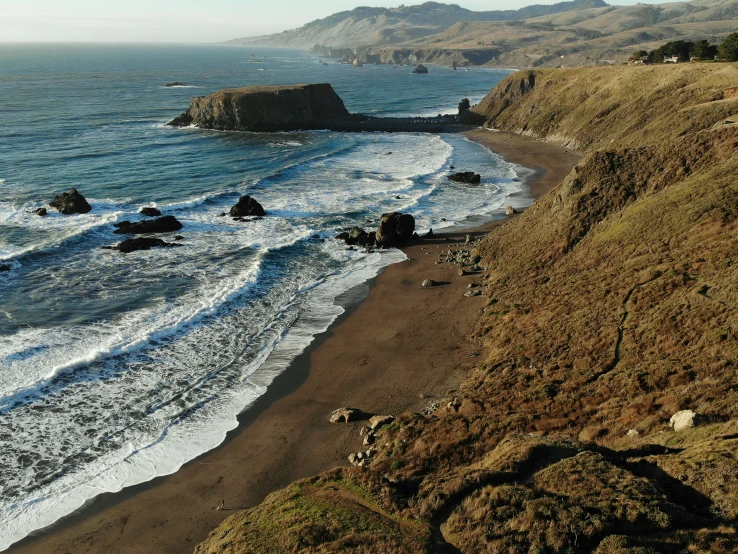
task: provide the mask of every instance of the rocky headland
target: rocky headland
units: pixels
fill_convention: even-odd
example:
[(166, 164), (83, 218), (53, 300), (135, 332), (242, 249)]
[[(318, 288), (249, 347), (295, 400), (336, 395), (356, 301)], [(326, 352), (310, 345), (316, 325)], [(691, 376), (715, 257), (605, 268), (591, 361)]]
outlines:
[(305, 84), (284, 86), (257, 86), (225, 90), (206, 96), (193, 98), (188, 109), (168, 124), (175, 126), (185, 126), (192, 125), (206, 129), (252, 131), (258, 132), (309, 129), (322, 129), (331, 124), (357, 120), (346, 109), (343, 102), (329, 84)]
[(461, 132), (469, 129), (469, 125), (458, 123), (455, 113), (436, 117), (398, 118), (381, 118), (349, 113), (342, 100), (329, 84), (304, 84), (302, 85), (261, 86), (224, 90), (207, 96), (193, 97), (187, 110), (168, 124), (172, 126), (194, 126), (206, 129), (259, 132), (306, 130), (412, 132)]

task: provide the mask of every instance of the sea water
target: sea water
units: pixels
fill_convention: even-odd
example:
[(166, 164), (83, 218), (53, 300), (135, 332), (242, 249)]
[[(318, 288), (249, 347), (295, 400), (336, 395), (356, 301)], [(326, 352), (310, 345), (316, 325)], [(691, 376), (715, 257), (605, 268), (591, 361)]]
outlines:
[[(375, 227), (382, 212), (399, 211), (413, 213), (420, 233), (498, 210), (521, 186), (513, 165), (459, 135), (312, 132), (255, 134), (172, 128), (164, 124), (187, 108), (190, 97), (234, 86), (330, 82), (350, 111), (380, 116), (423, 116), (454, 112), (462, 96), (477, 103), (508, 71), (430, 67), (429, 75), (413, 75), (409, 67), (327, 65), (299, 51), (193, 46), (51, 45), (2, 45), (0, 53), (0, 263), (11, 266), (0, 281), (0, 550), (71, 512), (95, 496), (176, 471), (185, 462), (218, 445), (237, 424), (236, 416), (260, 395), (279, 372), (343, 311), (334, 301), (338, 295), (376, 275), (382, 267), (405, 259), (399, 250), (364, 253), (332, 238), (349, 226)], [(113, 234), (115, 221), (137, 220), (142, 206), (153, 206), (183, 222), (181, 247), (123, 254), (102, 248), (126, 238)], [(73, 186), (94, 206), (89, 214), (65, 216), (50, 208), (46, 218), (31, 213)], [(222, 216), (244, 193), (257, 198), (269, 216), (246, 224)], [(454, 184), (445, 179), (452, 165), (483, 174), (481, 185)], [(186, 83), (183, 87), (165, 87), (172, 80)]]

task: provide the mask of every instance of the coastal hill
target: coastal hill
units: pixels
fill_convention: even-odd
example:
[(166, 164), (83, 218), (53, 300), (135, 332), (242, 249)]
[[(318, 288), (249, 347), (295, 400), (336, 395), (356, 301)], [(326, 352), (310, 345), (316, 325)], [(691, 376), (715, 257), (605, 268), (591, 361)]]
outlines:
[(550, 6), (531, 6), (516, 11), (474, 12), (451, 5), (429, 3), (396, 9), (360, 8), (309, 23), (298, 29), (267, 36), (232, 40), (229, 45), (262, 45), (310, 49), (334, 57), (358, 57), (363, 63), (410, 63), (461, 64), (506, 67), (574, 67), (624, 62), (636, 50), (651, 50), (668, 41), (706, 39), (716, 44), (738, 28), (738, 0), (698, 0), (651, 5), (640, 3), (628, 6), (610, 6), (599, 0), (558, 3)]
[(504, 10), (475, 12), (456, 5), (428, 2), (419, 5), (390, 8), (359, 7), (308, 23), (297, 29), (266, 36), (235, 39), (226, 43), (236, 45), (255, 44), (294, 48), (311, 48), (315, 45), (324, 45), (331, 48), (347, 48), (376, 46), (399, 43), (440, 32), (461, 21), (506, 21), (523, 19), (572, 10), (608, 6), (603, 0), (574, 0), (550, 5), (535, 5), (516, 10)]
[[(374, 455), (366, 467), (339, 468), (296, 483), (269, 496), (260, 506), (231, 515), (196, 550), (197, 554), (255, 552), (594, 552), (598, 554), (674, 552), (734, 552), (738, 550), (738, 386), (738, 307), (736, 261), (738, 244), (738, 68), (735, 64), (686, 64), (678, 66), (631, 66), (521, 71), (503, 79), (467, 117), (503, 133), (520, 133), (580, 150), (582, 157), (576, 168), (556, 187), (519, 216), (492, 230), (476, 247), (485, 275), (486, 303), (473, 335), (483, 351), (477, 364), (432, 414), (405, 413), (378, 431)], [(684, 428), (670, 419), (678, 412)]]

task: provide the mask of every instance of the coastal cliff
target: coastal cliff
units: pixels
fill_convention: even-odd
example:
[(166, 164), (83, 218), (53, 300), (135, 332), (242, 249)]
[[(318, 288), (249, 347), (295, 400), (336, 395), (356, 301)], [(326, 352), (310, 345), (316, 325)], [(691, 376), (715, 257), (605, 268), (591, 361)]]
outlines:
[(257, 86), (225, 90), (206, 96), (192, 98), (190, 105), (186, 111), (168, 124), (174, 126), (195, 126), (208, 129), (248, 131), (275, 131), (323, 128), (331, 124), (351, 121), (355, 119), (346, 109), (343, 102), (329, 84), (305, 84), (286, 86)]
[(593, 552), (597, 554), (661, 552), (734, 552), (738, 550), (738, 322), (735, 255), (738, 245), (738, 71), (736, 64), (691, 64), (671, 67), (618, 67), (517, 72), (501, 82), (468, 116), (503, 133), (521, 133), (580, 150), (583, 158), (568, 177), (521, 215), (494, 229), (475, 247), (484, 271), (486, 302), (473, 336), (483, 351), (476, 366), (435, 412), (403, 414), (376, 433), (375, 453), (367, 467), (340, 468), (294, 484), (269, 496), (261, 505), (228, 517), (195, 552), (220, 552)]

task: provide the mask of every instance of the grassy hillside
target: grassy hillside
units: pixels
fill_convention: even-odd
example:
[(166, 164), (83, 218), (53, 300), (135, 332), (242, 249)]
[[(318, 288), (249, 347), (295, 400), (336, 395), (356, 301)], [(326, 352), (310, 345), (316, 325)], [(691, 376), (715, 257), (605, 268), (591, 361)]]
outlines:
[(472, 11), (453, 5), (432, 2), (395, 8), (360, 7), (311, 22), (299, 28), (268, 36), (232, 40), (230, 44), (262, 44), (281, 47), (310, 48), (317, 46), (319, 51), (352, 48), (363, 62), (449, 64), (453, 62), (502, 67), (571, 67), (601, 65), (625, 62), (631, 53), (637, 50), (652, 50), (669, 41), (678, 40), (696, 41), (703, 39), (718, 43), (738, 28), (738, 0), (696, 0), (652, 5), (640, 3), (628, 6), (609, 6), (602, 0), (578, 0), (550, 5), (533, 5), (518, 10)]
[(492, 52), (486, 65), (506, 67), (570, 67), (600, 65), (624, 62), (633, 51), (642, 49), (651, 50), (670, 40), (708, 40), (716, 44), (738, 28), (738, 0), (709, 0), (704, 2), (690, 1), (656, 5), (640, 4), (629, 6), (611, 6), (577, 10), (541, 16), (513, 22), (477, 22), (456, 24), (440, 33), (411, 40), (399, 46), (425, 49), (430, 47), (452, 49), (486, 48)]
[[(444, 406), (431, 415), (404, 414), (378, 434), (378, 453), (367, 468), (338, 469), (271, 495), (262, 505), (227, 519), (196, 551), (200, 554), (215, 552), (592, 552), (597, 553), (738, 552), (738, 264), (738, 67), (734, 64), (691, 64), (665, 67), (630, 67), (524, 71), (504, 79), (474, 110), (472, 115), (505, 132), (521, 132), (581, 149), (582, 161), (562, 183), (521, 215), (492, 231), (476, 248), (486, 272), (487, 304), (474, 332), (484, 357)], [(701, 415), (698, 427), (676, 433), (667, 426), (672, 413), (689, 408)]]
[(515, 10), (474, 11), (463, 8), (455, 4), (444, 4), (436, 2), (427, 2), (417, 5), (388, 8), (359, 7), (349, 11), (339, 12), (328, 17), (310, 22), (299, 28), (272, 35), (261, 37), (234, 39), (230, 44), (259, 44), (297, 48), (311, 48), (317, 44), (335, 48), (347, 47), (354, 48), (393, 44), (440, 32), (458, 22), (467, 21), (508, 21), (542, 16), (567, 11), (606, 6), (604, 0), (572, 0), (549, 5), (534, 5)]

